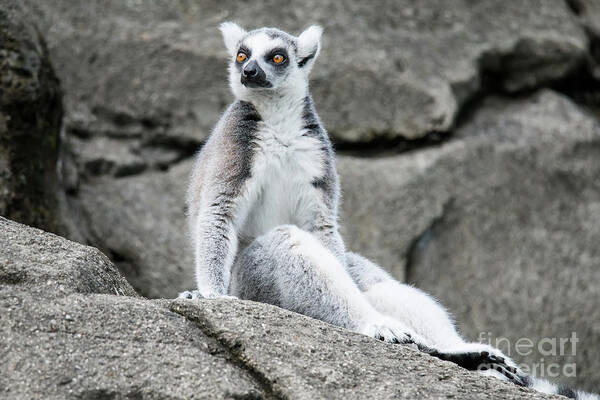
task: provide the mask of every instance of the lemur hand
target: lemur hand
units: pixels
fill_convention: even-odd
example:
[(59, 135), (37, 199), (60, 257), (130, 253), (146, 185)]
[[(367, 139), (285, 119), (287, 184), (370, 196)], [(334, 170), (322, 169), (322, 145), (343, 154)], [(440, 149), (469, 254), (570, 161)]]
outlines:
[(424, 343), (424, 339), (400, 322), (392, 318), (383, 316), (379, 316), (365, 324), (361, 330), (361, 333), (389, 343), (410, 344), (420, 344)]

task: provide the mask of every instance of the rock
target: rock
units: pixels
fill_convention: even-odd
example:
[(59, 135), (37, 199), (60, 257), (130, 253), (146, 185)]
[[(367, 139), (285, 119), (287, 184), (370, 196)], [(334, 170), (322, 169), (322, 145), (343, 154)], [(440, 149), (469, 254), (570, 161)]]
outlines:
[(85, 246), (39, 230), (0, 217), (0, 285), (17, 285), (29, 291), (30, 295), (43, 300), (75, 293), (97, 293), (136, 296), (135, 291), (119, 273), (105, 255), (93, 247)]
[(4, 0), (0, 2), (0, 214), (25, 223), (53, 230), (59, 229), (56, 217), (56, 166), (62, 110), (59, 84), (50, 63), (44, 42), (18, 2)]
[[(590, 48), (589, 51), (589, 66), (591, 71), (591, 75), (598, 81), (600, 81), (600, 3), (594, 0), (569, 0), (567, 2), (573, 11), (579, 18), (580, 22), (584, 28), (589, 37)], [(597, 97), (598, 97), (597, 90), (596, 91), (596, 105), (600, 102)]]
[(600, 39), (600, 4), (593, 0), (568, 0), (567, 3), (576, 15), (579, 15), (585, 27), (594, 38)]
[(0, 218), (0, 382), (0, 392), (5, 398), (158, 399), (258, 399), (281, 398), (302, 399), (315, 398), (417, 398), (429, 399), (445, 397), (471, 398), (544, 399), (550, 397), (465, 370), (403, 346), (386, 344), (270, 305), (238, 300), (156, 301), (139, 298), (108, 261), (98, 251), (14, 222)]
[(87, 399), (106, 398), (257, 398), (262, 390), (253, 378), (235, 363), (215, 340), (203, 334), (194, 324), (168, 310), (166, 302), (153, 302), (139, 298), (104, 255), (96, 249), (74, 243), (59, 237), (0, 218), (0, 354), (3, 361), (0, 365), (0, 393), (9, 398), (61, 398), (70, 397)]
[(195, 287), (193, 253), (188, 241), (188, 226), (185, 217), (185, 191), (192, 166), (191, 160), (176, 165), (164, 172), (157, 171), (135, 176), (121, 178), (116, 180), (104, 178), (96, 180), (94, 185), (86, 185), (81, 188), (78, 196), (71, 198), (68, 209), (81, 209), (78, 237), (87, 237), (115, 261), (121, 271), (137, 291), (145, 296), (153, 298), (161, 297), (174, 298), (179, 292)]
[(170, 309), (185, 316), (196, 323), (203, 331), (214, 337), (258, 376), (266, 381), (274, 396), (278, 398), (311, 399), (318, 398), (337, 399), (356, 398), (401, 399), (428, 398), (463, 398), (468, 399), (501, 398), (546, 398), (546, 396), (471, 372), (403, 346), (386, 344), (364, 336), (352, 333), (325, 323), (265, 304), (235, 300), (204, 300), (198, 301), (176, 300), (171, 303)]
[[(593, 390), (600, 377), (593, 349), (600, 345), (600, 317), (597, 282), (600, 278), (599, 262), (600, 222), (600, 187), (596, 184), (600, 171), (600, 123), (565, 98), (552, 92), (544, 91), (531, 97), (519, 100), (491, 99), (484, 102), (469, 120), (458, 129), (451, 140), (437, 148), (376, 160), (341, 159), (339, 165), (346, 196), (343, 204), (346, 235), (356, 251), (368, 254), (401, 277), (404, 269), (408, 281), (437, 296), (456, 318), (463, 333), (470, 339), (496, 342), (497, 338), (508, 337), (511, 346), (502, 349), (530, 368), (556, 364), (562, 367), (576, 362), (577, 377), (567, 377), (561, 368), (557, 377), (565, 383)], [(515, 346), (519, 338), (527, 338), (537, 345), (544, 341), (570, 337), (575, 331), (579, 341), (574, 354), (569, 346), (553, 355), (536, 348), (528, 355), (517, 354)]]
[(2, 324), (0, 328), (0, 351), (3, 361), (0, 366), (0, 388), (6, 398), (36, 398), (127, 399), (131, 398), (164, 399), (262, 398), (261, 389), (253, 377), (237, 365), (215, 340), (205, 335), (194, 324), (182, 317), (169, 311), (164, 304), (124, 296), (71, 294), (61, 298), (41, 301), (29, 292), (2, 285), (0, 289), (0, 304)]
[(519, 2), (508, 7), (497, 1), (459, 2), (448, 8), (445, 2), (438, 0), (420, 1), (418, 8), (410, 1), (379, 0), (374, 3), (355, 1), (343, 6), (331, 1), (318, 1), (282, 6), (274, 0), (252, 6), (230, 1), (206, 1), (201, 4), (179, 1), (164, 3), (109, 2), (95, 5), (67, 0), (44, 2), (27, 0), (33, 15), (39, 19), (66, 90), (67, 132), (84, 132), (89, 136), (109, 134), (123, 138), (123, 145), (136, 149), (159, 135), (182, 147), (180, 140), (200, 142), (204, 139), (231, 98), (226, 80), (226, 55), (217, 26), (223, 20), (235, 20), (249, 28), (275, 25), (297, 34), (310, 23), (321, 23), (325, 28), (323, 52), (313, 71), (313, 92), (320, 114), (335, 138), (342, 142), (366, 142), (379, 138), (418, 138), (433, 132), (445, 132), (452, 128), (461, 105), (480, 91), (482, 75), (494, 73), (506, 90), (522, 90), (565, 77), (584, 61), (588, 41), (572, 12), (562, 0)]

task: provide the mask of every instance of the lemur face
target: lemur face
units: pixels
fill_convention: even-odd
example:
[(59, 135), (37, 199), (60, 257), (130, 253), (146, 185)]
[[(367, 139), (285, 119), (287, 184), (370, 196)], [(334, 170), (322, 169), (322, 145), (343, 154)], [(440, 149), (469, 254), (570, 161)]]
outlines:
[(312, 26), (300, 35), (296, 37), (274, 28), (263, 28), (247, 32), (237, 25), (229, 22), (221, 24), (221, 30), (228, 50), (232, 58), (229, 70), (231, 87), (235, 95), (239, 98), (245, 99), (259, 93), (268, 94), (306, 88), (308, 83), (308, 75), (320, 48), (320, 40), (322, 29), (317, 26)]

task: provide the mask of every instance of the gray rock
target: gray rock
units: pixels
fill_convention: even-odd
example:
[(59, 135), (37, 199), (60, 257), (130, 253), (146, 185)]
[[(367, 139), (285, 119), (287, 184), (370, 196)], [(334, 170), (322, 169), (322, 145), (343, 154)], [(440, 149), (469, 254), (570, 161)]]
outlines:
[(297, 33), (311, 23), (321, 23), (326, 31), (322, 55), (313, 72), (313, 90), (318, 108), (328, 128), (339, 141), (364, 142), (377, 138), (419, 138), (433, 131), (446, 132), (452, 127), (461, 105), (481, 89), (481, 74), (492, 73), (498, 76), (501, 86), (508, 90), (521, 90), (564, 77), (582, 62), (586, 53), (587, 41), (572, 12), (562, 0), (539, 0), (513, 3), (509, 8), (496, 0), (455, 2), (451, 8), (442, 0), (421, 1), (417, 7), (412, 1), (380, 0), (368, 3), (357, 1), (342, 5), (332, 1), (312, 1), (282, 6), (274, 0), (252, 6), (232, 1), (207, 1), (197, 4), (186, 1), (158, 2), (134, 2), (110, 1), (98, 4), (65, 0), (45, 2), (27, 0), (33, 14), (39, 20), (66, 91), (67, 129), (90, 135), (109, 134), (125, 138), (138, 137), (144, 143), (158, 137), (168, 138), (173, 142), (204, 139), (231, 97), (226, 82), (226, 56), (217, 26), (223, 20), (235, 20), (250, 28), (275, 25)]
[[(593, 389), (600, 378), (598, 361), (594, 351), (600, 344), (599, 288), (595, 284), (600, 278), (599, 262), (600, 218), (598, 177), (600, 173), (600, 124), (564, 97), (545, 91), (523, 100), (492, 99), (484, 102), (472, 118), (457, 130), (452, 140), (438, 148), (377, 160), (341, 160), (339, 167), (346, 195), (343, 205), (346, 234), (355, 250), (368, 254), (399, 276), (405, 271), (406, 279), (438, 297), (454, 315), (463, 333), (470, 338), (496, 341), (499, 336), (509, 338), (512, 347), (499, 346), (529, 367), (558, 363), (561, 367), (576, 362), (577, 377), (566, 377), (570, 372), (561, 369), (559, 379), (566, 383)], [(568, 345), (562, 353), (547, 355), (535, 348), (530, 355), (517, 355), (515, 345), (522, 336), (538, 344), (544, 338), (569, 338), (575, 331), (579, 340), (574, 355)]]
[(237, 365), (215, 340), (205, 335), (191, 322), (167, 309), (164, 304), (123, 296), (74, 294), (55, 299), (41, 299), (31, 293), (0, 284), (0, 307), (2, 311), (0, 331), (0, 352), (3, 361), (0, 365), (0, 390), (4, 397), (14, 399), (23, 398), (132, 399), (188, 399), (261, 398), (261, 388), (249, 374)]
[(600, 3), (594, 0), (568, 0), (567, 2), (575, 14), (579, 16), (585, 27), (594, 38), (600, 39)]
[(88, 140), (83, 140), (77, 137), (68, 138), (71, 151), (78, 155), (79, 164), (77, 169), (87, 176), (110, 175), (117, 177), (139, 173), (147, 167), (146, 163), (140, 155), (133, 153), (129, 147), (123, 145), (123, 141), (113, 138), (100, 136), (91, 138)]
[(548, 398), (538, 393), (461, 369), (455, 365), (429, 356), (407, 347), (386, 344), (359, 334), (355, 334), (319, 321), (268, 305), (249, 301), (229, 300), (204, 300), (198, 301), (176, 300), (171, 303), (170, 309), (185, 316), (196, 323), (208, 335), (213, 336), (255, 374), (268, 382), (268, 387), (277, 398), (307, 399), (322, 398), (332, 399), (363, 398), (391, 399), (396, 398), (408, 399), (447, 398), (482, 399), (491, 398)]
[(259, 399), (282, 398), (298, 399), (319, 398), (473, 398), (543, 399), (548, 397), (507, 383), (484, 377), (401, 346), (388, 345), (273, 306), (251, 302), (219, 300), (189, 301), (155, 301), (134, 297), (106, 293), (134, 294), (115, 269), (98, 251), (14, 222), (0, 218), (0, 373), (0, 392), (3, 398), (20, 399), (38, 398), (119, 399)]
[(96, 249), (71, 242), (57, 236), (4, 219), (0, 217), (0, 373), (0, 392), (3, 398), (75, 398), (90, 399), (105, 398), (118, 399), (133, 398), (164, 399), (260, 398), (261, 389), (253, 377), (243, 370), (215, 340), (203, 334), (194, 324), (168, 310), (165, 302), (153, 302), (139, 298), (131, 287), (102, 253)]
[(188, 238), (188, 226), (185, 217), (184, 196), (192, 166), (190, 160), (176, 165), (164, 172), (157, 171), (118, 179), (99, 178), (93, 184), (81, 186), (78, 196), (70, 198), (69, 209), (80, 209), (78, 236), (88, 238), (115, 261), (120, 270), (139, 293), (152, 298), (160, 297), (175, 298), (179, 292), (195, 287), (193, 255)]
[[(589, 53), (589, 64), (592, 76), (597, 80), (600, 81), (600, 2), (593, 0), (569, 0), (567, 2), (573, 11), (579, 18), (580, 22), (584, 28), (589, 37), (590, 48)], [(596, 98), (596, 104), (600, 101)]]
[(16, 285), (30, 291), (30, 295), (45, 300), (74, 293), (89, 293), (118, 294), (136, 296), (135, 291), (119, 273), (107, 257), (95, 248), (72, 242), (58, 236), (5, 219), (0, 216), (0, 285)]
[(2, 0), (0, 4), (0, 214), (25, 223), (55, 230), (59, 225), (56, 219), (56, 166), (62, 110), (59, 85), (49, 61), (45, 44), (18, 1)]

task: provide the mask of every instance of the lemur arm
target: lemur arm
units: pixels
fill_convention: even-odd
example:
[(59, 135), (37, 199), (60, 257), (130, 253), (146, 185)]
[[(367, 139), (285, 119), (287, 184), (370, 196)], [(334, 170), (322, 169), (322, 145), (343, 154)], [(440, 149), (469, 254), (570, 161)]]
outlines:
[(345, 265), (345, 255), (346, 251), (344, 243), (339, 233), (338, 218), (338, 205), (340, 196), (339, 191), (339, 180), (335, 166), (335, 162), (333, 152), (329, 150), (331, 146), (327, 140), (328, 150), (326, 153), (325, 172), (322, 178), (313, 183), (316, 189), (321, 192), (320, 199), (320, 206), (317, 214), (312, 223), (311, 232), (318, 237), (323, 245), (334, 253), (343, 265)]
[(235, 223), (241, 216), (238, 207), (244, 184), (250, 175), (254, 137), (260, 117), (253, 106), (249, 103), (239, 101), (232, 104), (224, 114), (199, 155), (188, 196), (189, 207), (195, 217), (191, 226), (195, 256), (198, 290), (203, 297), (215, 297), (227, 295), (231, 270), (238, 247), (238, 234)]
[(345, 265), (345, 247), (339, 232), (337, 217), (340, 192), (339, 178), (335, 166), (335, 154), (329, 137), (315, 110), (314, 104), (311, 96), (305, 97), (305, 106), (303, 116), (306, 131), (306, 135), (314, 138), (320, 141), (323, 159), (322, 158), (323, 168), (322, 175), (316, 178), (312, 183), (313, 187), (320, 192), (319, 197), (319, 204), (316, 211), (316, 215), (311, 215), (308, 230), (316, 236), (326, 248), (333, 252), (343, 265)]
[(337, 220), (330, 215), (330, 212), (322, 212), (315, 220), (311, 231), (320, 241), (326, 248), (333, 252), (343, 265), (345, 265), (345, 254), (346, 252), (344, 243), (338, 230)]
[(231, 269), (237, 250), (238, 241), (232, 218), (232, 211), (234, 199), (226, 193), (220, 193), (201, 210), (193, 227), (195, 240), (196, 278), (199, 292), (204, 297), (209, 298), (227, 295)]

